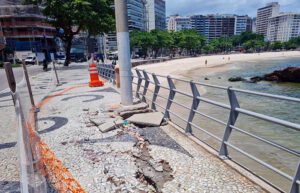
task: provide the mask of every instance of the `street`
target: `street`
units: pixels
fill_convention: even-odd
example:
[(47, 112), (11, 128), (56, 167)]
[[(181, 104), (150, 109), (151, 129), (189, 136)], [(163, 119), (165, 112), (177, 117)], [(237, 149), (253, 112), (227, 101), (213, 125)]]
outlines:
[[(5, 69), (0, 69), (0, 92), (5, 89), (8, 88), (7, 80), (5, 72)], [(42, 66), (34, 66), (31, 65), (27, 66), (27, 67), (29, 74), (29, 76), (33, 76), (41, 72), (42, 72)], [(21, 67), (17, 67), (19, 68), (13, 68), (14, 73), (16, 80), (17, 83), (21, 81), (23, 78), (23, 68)]]

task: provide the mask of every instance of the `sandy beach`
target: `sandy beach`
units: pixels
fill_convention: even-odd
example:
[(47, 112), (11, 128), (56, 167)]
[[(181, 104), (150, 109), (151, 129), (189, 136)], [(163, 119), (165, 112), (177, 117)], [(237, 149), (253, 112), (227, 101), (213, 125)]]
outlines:
[[(208, 74), (230, 70), (230, 64), (237, 62), (247, 61), (247, 62), (274, 59), (283, 59), (295, 57), (300, 57), (300, 51), (286, 51), (284, 52), (272, 52), (243, 54), (215, 55), (197, 57), (174, 60), (165, 62), (148, 65), (142, 65), (137, 67), (140, 69), (145, 69), (146, 71), (162, 75), (171, 75), (176, 77), (180, 77), (188, 75), (190, 71), (201, 68), (202, 75), (208, 75)], [(207, 61), (207, 65), (205, 65), (205, 61)]]

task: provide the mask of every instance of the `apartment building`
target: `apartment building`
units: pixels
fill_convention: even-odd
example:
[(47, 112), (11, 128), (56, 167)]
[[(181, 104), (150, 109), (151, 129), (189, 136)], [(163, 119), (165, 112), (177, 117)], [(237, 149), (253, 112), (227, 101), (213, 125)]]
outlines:
[[(128, 19), (128, 23), (129, 31), (135, 30), (144, 31), (150, 31), (154, 29), (165, 30), (166, 28), (166, 5), (164, 0), (127, 0)], [(113, 52), (117, 50), (117, 38), (115, 33), (108, 33), (101, 41), (105, 41), (105, 48), (106, 52)]]
[(267, 35), (269, 18), (272, 17), (276, 16), (279, 14), (280, 6), (278, 2), (273, 2), (268, 4), (264, 7), (260, 8), (257, 10), (256, 25), (256, 33), (263, 35), (266, 37)]
[(203, 35), (207, 38), (209, 37), (209, 27), (210, 25), (208, 17), (203, 15), (194, 15), (190, 17), (191, 19), (191, 25), (192, 29), (194, 29), (199, 33)]
[(268, 22), (267, 35), (267, 40), (272, 42), (277, 41), (285, 42), (291, 40), (289, 39), (294, 38), (300, 36), (300, 13), (281, 13), (281, 14), (269, 18)]
[(239, 16), (235, 15), (234, 18), (235, 16), (235, 26), (234, 35), (239, 35), (244, 32), (248, 31), (252, 31), (252, 27), (253, 25), (252, 21), (254, 21), (250, 17), (246, 15), (244, 16)]
[[(224, 37), (229, 37), (235, 35), (236, 28), (235, 25), (236, 21), (236, 17), (233, 15), (216, 15), (212, 14), (210, 15), (204, 15), (206, 16), (201, 15), (197, 15), (191, 16), (191, 24), (192, 28), (196, 30), (201, 34), (205, 36), (208, 41), (210, 41), (217, 38)], [(242, 29), (238, 28), (239, 31), (242, 31)], [(241, 23), (242, 20), (237, 20)]]
[(54, 37), (56, 33), (56, 29), (48, 24), (45, 17), (42, 15), (40, 7), (33, 5), (14, 5), (15, 1), (2, 1), (0, 4), (0, 20), (2, 28), (3, 34), (6, 40), (6, 45), (15, 51), (35, 51), (40, 52), (44, 50), (50, 50), (55, 48)]
[(176, 32), (187, 29), (191, 29), (192, 28), (191, 23), (191, 18), (189, 17), (182, 17), (178, 15), (173, 15), (175, 16), (170, 16), (167, 23), (167, 27), (168, 31), (174, 31)]
[(150, 31), (154, 29), (165, 30), (166, 28), (166, 4), (165, 0), (146, 0), (146, 10), (148, 26), (148, 31)]
[(130, 31), (134, 30), (147, 31), (147, 27), (148, 27), (147, 23), (146, 6), (146, 1), (144, 0), (127, 0), (128, 19), (128, 26)]

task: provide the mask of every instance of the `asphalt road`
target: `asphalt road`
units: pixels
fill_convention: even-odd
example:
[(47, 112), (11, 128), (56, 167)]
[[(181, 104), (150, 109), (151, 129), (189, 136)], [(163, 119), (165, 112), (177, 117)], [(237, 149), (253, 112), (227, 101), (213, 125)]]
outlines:
[[(6, 76), (5, 71), (4, 69), (0, 69), (0, 92), (5, 89), (8, 88), (7, 80)], [(29, 73), (29, 76), (33, 76), (42, 72), (43, 72), (42, 68), (43, 68), (42, 66), (38, 66), (34, 65), (34, 66), (29, 65), (28, 67), (27, 65), (27, 69)], [(15, 78), (17, 83), (21, 81), (23, 78), (23, 68), (21, 67), (17, 67), (19, 68), (13, 68)]]

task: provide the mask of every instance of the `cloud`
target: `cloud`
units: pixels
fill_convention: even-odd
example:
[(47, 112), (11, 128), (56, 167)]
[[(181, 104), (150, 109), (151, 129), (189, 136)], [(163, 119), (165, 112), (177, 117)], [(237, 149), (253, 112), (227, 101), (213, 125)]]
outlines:
[[(166, 0), (167, 11), (167, 15), (178, 14), (182, 15), (205, 14), (213, 14), (217, 13), (224, 14), (231, 14), (248, 15), (253, 17), (256, 16), (257, 9), (266, 5), (268, 3), (273, 1), (269, 0)], [(281, 6), (281, 11), (288, 12), (300, 12), (300, 0), (278, 0)]]

